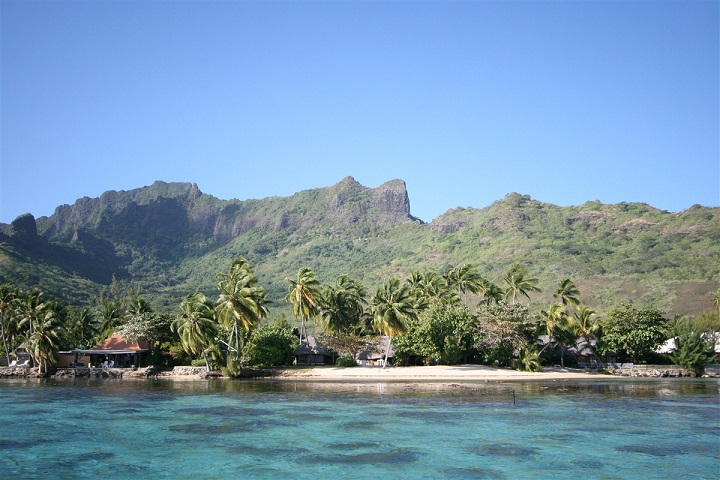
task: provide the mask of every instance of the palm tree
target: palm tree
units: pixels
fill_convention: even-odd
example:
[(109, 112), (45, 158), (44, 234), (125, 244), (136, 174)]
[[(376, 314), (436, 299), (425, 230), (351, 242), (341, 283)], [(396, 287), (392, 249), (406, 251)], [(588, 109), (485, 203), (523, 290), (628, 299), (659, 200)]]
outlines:
[(322, 323), (322, 328), (325, 333), (338, 333), (347, 330), (353, 323), (357, 323), (357, 311), (346, 292), (336, 287), (330, 286), (324, 292), (319, 303), (319, 312)]
[(416, 312), (413, 306), (413, 300), (408, 283), (402, 283), (394, 277), (378, 289), (372, 300), (373, 325), (375, 330), (388, 337), (388, 342), (383, 369), (387, 364), (389, 352), (392, 344), (392, 340), (395, 335), (402, 335), (406, 330), (406, 321), (416, 317)]
[(8, 348), (7, 338), (8, 336), (8, 324), (10, 320), (12, 310), (12, 306), (18, 292), (9, 285), (3, 283), (0, 287), (0, 331), (2, 338), (3, 346), (8, 366), (10, 363), (10, 352)]
[(121, 317), (122, 317), (120, 310), (116, 302), (110, 301), (104, 301), (99, 308), (100, 325), (99, 327), (100, 335), (106, 337), (115, 331), (122, 323)]
[(303, 339), (307, 340), (306, 321), (315, 317), (319, 311), (319, 300), (321, 296), (320, 285), (312, 269), (305, 266), (299, 270), (296, 280), (285, 278), (292, 288), (286, 296), (284, 300), (293, 304), (293, 315), (301, 320), (300, 337), (300, 342), (302, 345)]
[(20, 328), (24, 328), (27, 334), (26, 337), (32, 336), (36, 324), (41, 313), (45, 306), (44, 302), (42, 300), (43, 293), (37, 289), (32, 289), (32, 290), (20, 296), (16, 300), (17, 309), (16, 311), (19, 318), (18, 325)]
[(207, 349), (213, 345), (217, 331), (217, 325), (213, 303), (207, 299), (204, 294), (197, 292), (185, 297), (180, 306), (182, 312), (173, 323), (171, 329), (179, 334), (183, 349), (190, 354), (196, 356), (202, 353), (208, 373), (211, 370), (207, 356)]
[(71, 310), (69, 317), (69, 322), (74, 333), (75, 339), (79, 348), (87, 348), (93, 345), (94, 340), (100, 332), (98, 320), (93, 316), (91, 308), (86, 306)]
[(240, 335), (239, 328), (241, 327), (248, 332), (259, 324), (260, 320), (266, 316), (268, 311), (266, 306), (267, 302), (265, 290), (257, 285), (257, 281), (248, 262), (244, 258), (240, 257), (233, 261), (228, 272), (218, 275), (219, 280), (218, 285), (219, 295), (216, 306), (218, 319), (223, 326), (230, 331), (229, 346), (233, 346), (236, 358), (240, 353)]
[(553, 295), (554, 298), (559, 299), (562, 305), (577, 305), (580, 303), (578, 297), (580, 293), (573, 281), (567, 278), (560, 282), (557, 291)]
[(458, 296), (464, 295), (464, 303), (467, 308), (468, 300), (467, 296), (468, 292), (476, 294), (481, 287), (483, 279), (475, 270), (473, 265), (466, 263), (451, 269), (445, 273), (444, 278), (450, 288), (455, 288), (458, 292)]
[(48, 306), (35, 318), (33, 330), (27, 339), (28, 349), (35, 362), (38, 366), (40, 374), (47, 373), (49, 366), (55, 363), (59, 349), (61, 320), (57, 310)]
[(548, 337), (548, 343), (542, 348), (541, 352), (551, 344), (555, 342), (555, 332), (558, 327), (563, 327), (567, 322), (567, 313), (564, 306), (560, 303), (552, 303), (547, 310), (541, 310), (540, 313), (541, 324), (545, 327), (545, 331)]
[(503, 278), (508, 286), (505, 294), (506, 298), (512, 294), (512, 303), (516, 304), (518, 294), (523, 295), (529, 298), (529, 292), (539, 292), (542, 290), (537, 286), (538, 282), (538, 279), (532, 278), (526, 278), (529, 273), (525, 266), (515, 264), (510, 267), (507, 274)]
[(504, 291), (496, 284), (484, 278), (478, 290), (478, 294), (482, 296), (482, 300), (479, 304), (489, 305), (493, 303), (497, 303), (504, 298)]
[(414, 307), (416, 311), (421, 311), (427, 308), (433, 302), (440, 302), (446, 304), (451, 304), (456, 301), (459, 301), (457, 296), (449, 287), (445, 279), (433, 272), (425, 272), (423, 273), (415, 271), (411, 275), (405, 282), (408, 287), (411, 297), (415, 300)]
[(571, 327), (576, 336), (583, 338), (590, 350), (594, 353), (594, 349), (591, 344), (591, 336), (597, 335), (601, 328), (601, 324), (597, 316), (597, 311), (587, 305), (579, 305), (571, 320)]

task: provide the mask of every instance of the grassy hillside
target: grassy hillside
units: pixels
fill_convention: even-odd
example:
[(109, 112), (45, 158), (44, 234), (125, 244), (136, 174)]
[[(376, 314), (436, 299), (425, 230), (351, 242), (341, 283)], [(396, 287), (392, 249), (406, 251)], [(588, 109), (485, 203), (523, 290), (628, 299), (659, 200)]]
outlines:
[(249, 259), (274, 303), (272, 310), (286, 309), (282, 299), (287, 290), (286, 277), (293, 277), (301, 266), (311, 266), (323, 282), (330, 283), (343, 273), (361, 281), (372, 291), (389, 276), (407, 277), (413, 270), (442, 272), (459, 263), (475, 263), (484, 276), (498, 283), (512, 263), (526, 264), (545, 292), (532, 297), (535, 308), (551, 300), (552, 291), (563, 278), (571, 277), (582, 291), (582, 300), (603, 310), (622, 301), (633, 301), (637, 306), (659, 308), (672, 314), (692, 314), (712, 308), (709, 293), (720, 287), (720, 209), (695, 206), (681, 213), (664, 212), (645, 204), (588, 202), (580, 206), (560, 207), (514, 193), (481, 209), (452, 209), (426, 225), (411, 216), (404, 182), (395, 180), (375, 189), (364, 187), (349, 177), (330, 187), (304, 191), (291, 196), (244, 201), (219, 199), (203, 193), (193, 184), (167, 184), (162, 182), (127, 192), (107, 192), (97, 199), (82, 198), (72, 206), (60, 206), (51, 218), (24, 218), (0, 228), (0, 282), (9, 282), (25, 290), (36, 286), (71, 303), (91, 303), (114, 276), (134, 282), (157, 309), (173, 310), (183, 296), (197, 289), (215, 295), (215, 274), (226, 269), (232, 258), (241, 255)]

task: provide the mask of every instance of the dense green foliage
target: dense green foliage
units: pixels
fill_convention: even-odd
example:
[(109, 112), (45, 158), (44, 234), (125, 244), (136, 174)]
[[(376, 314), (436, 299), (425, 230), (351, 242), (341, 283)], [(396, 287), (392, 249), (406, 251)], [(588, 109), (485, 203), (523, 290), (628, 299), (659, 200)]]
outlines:
[(675, 350), (670, 357), (674, 363), (681, 366), (686, 369), (694, 371), (698, 373), (702, 373), (705, 366), (709, 364), (713, 361), (715, 354), (714, 349), (715, 339), (715, 335), (705, 332), (699, 328), (697, 324), (688, 320), (678, 320), (675, 324), (673, 329), (675, 346)]
[(637, 309), (628, 304), (614, 308), (609, 312), (603, 325), (601, 341), (598, 347), (601, 353), (615, 352), (621, 360), (645, 361), (653, 355), (654, 350), (662, 344), (668, 337), (668, 323), (660, 311), (652, 309)]

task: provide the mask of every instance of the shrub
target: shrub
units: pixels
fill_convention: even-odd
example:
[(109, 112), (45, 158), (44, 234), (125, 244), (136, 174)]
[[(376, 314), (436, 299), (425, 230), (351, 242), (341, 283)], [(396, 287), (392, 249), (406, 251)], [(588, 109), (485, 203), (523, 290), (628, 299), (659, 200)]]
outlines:
[(340, 355), (336, 361), (336, 365), (342, 367), (352, 367), (357, 366), (357, 363), (354, 357), (350, 355)]

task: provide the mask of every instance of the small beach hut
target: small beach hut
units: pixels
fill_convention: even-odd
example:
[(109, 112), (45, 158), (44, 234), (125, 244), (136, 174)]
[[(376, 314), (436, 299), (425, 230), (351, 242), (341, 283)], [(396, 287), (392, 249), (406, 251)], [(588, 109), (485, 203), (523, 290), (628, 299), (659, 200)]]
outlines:
[(296, 365), (323, 365), (326, 363), (332, 363), (332, 355), (327, 349), (319, 344), (314, 336), (310, 336), (305, 340), (303, 340), (301, 344), (293, 353)]
[(148, 342), (141, 340), (131, 342), (120, 335), (116, 333), (111, 336), (102, 342), (88, 350), (72, 350), (78, 364), (81, 357), (89, 357), (89, 364), (95, 366), (104, 366), (116, 368), (127, 368), (133, 366), (144, 366), (145, 361), (147, 354), (150, 350)]

